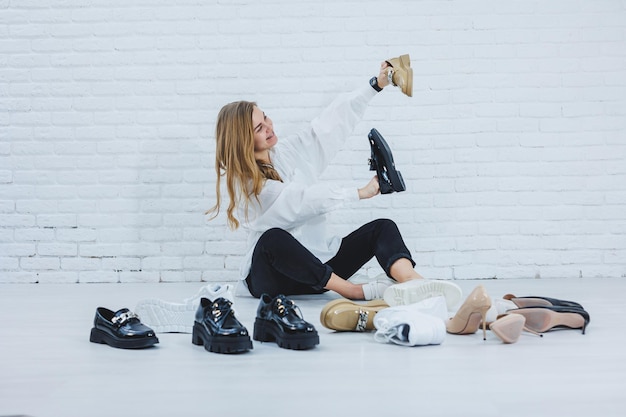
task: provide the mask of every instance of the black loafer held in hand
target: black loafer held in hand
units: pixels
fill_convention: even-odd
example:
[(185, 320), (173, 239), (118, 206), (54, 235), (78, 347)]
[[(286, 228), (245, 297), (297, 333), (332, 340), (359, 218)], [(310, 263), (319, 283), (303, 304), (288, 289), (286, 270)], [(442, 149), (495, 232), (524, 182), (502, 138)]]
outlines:
[(391, 150), (387, 143), (380, 133), (375, 129), (371, 129), (368, 137), (371, 149), (371, 157), (369, 161), (371, 171), (376, 171), (378, 179), (381, 194), (389, 194), (389, 193), (405, 191), (406, 187), (400, 171), (396, 170)]
[(238, 353), (245, 352), (253, 348), (252, 343), (247, 330), (237, 319), (232, 308), (232, 302), (225, 298), (219, 297), (214, 302), (206, 298), (201, 298), (196, 314), (192, 332), (192, 343), (195, 345), (203, 345), (207, 351), (218, 353)]
[(96, 343), (107, 344), (115, 348), (132, 349), (147, 348), (159, 343), (154, 331), (149, 327), (141, 323), (139, 317), (126, 308), (121, 309), (115, 312), (100, 306), (96, 311), (94, 321), (94, 326), (91, 330), (90, 337), (90, 342)]
[(319, 336), (313, 325), (305, 321), (299, 313), (299, 309), (294, 302), (283, 295), (279, 295), (273, 298), (266, 294), (262, 294), (257, 311), (257, 316), (255, 321), (253, 339), (263, 342), (275, 342), (282, 348), (298, 350), (310, 349), (319, 344)]

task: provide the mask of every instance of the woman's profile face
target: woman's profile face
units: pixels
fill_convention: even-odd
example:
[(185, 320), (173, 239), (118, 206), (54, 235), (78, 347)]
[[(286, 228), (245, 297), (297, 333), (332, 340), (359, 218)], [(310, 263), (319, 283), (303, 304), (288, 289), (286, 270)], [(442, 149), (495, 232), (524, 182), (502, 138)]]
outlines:
[(277, 138), (274, 132), (272, 120), (266, 116), (264, 112), (255, 106), (253, 109), (252, 118), (254, 141), (254, 150), (256, 155), (265, 157), (267, 151), (273, 147), (277, 142)]

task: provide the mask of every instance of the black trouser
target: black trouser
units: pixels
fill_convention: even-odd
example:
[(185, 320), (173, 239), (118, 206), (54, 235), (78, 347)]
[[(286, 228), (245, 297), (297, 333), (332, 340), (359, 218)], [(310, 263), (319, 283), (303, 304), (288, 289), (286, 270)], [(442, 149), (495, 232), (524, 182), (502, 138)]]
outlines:
[(278, 295), (317, 294), (325, 292), (324, 288), (333, 272), (343, 279), (348, 279), (374, 256), (389, 277), (390, 266), (399, 259), (405, 258), (415, 265), (395, 223), (388, 219), (378, 219), (362, 226), (342, 239), (338, 253), (324, 264), (289, 233), (279, 228), (272, 228), (263, 233), (256, 245), (253, 253), (251, 269), (246, 281), (251, 294), (258, 298), (265, 292), (272, 297)]

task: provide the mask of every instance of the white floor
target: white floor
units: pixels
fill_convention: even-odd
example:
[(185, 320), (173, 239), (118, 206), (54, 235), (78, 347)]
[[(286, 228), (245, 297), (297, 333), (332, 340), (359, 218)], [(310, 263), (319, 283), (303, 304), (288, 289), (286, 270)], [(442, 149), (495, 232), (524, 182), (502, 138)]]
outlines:
[[(411, 348), (376, 343), (372, 333), (335, 333), (320, 326), (319, 311), (335, 294), (293, 297), (308, 319), (320, 332), (320, 345), (311, 351), (292, 351), (278, 348), (276, 344), (254, 342), (254, 350), (240, 355), (214, 354), (192, 344), (190, 334), (158, 334), (160, 344), (147, 350), (123, 350), (88, 342), (94, 311), (99, 305), (115, 310), (124, 306), (133, 309), (138, 299), (153, 297), (177, 302), (196, 293), (202, 283), (166, 284), (116, 284), (0, 285), (0, 415), (57, 416), (343, 416), (569, 416), (626, 416), (626, 308), (626, 279), (566, 279), (562, 280), (496, 280), (459, 282), (466, 295), (479, 282), (495, 297), (510, 292), (519, 295), (543, 295), (581, 302), (592, 316), (586, 335), (577, 330), (552, 331), (541, 338), (525, 333), (517, 344), (503, 345), (490, 331), (486, 342), (480, 333), (463, 336), (448, 334), (443, 345)], [(235, 303), (238, 317), (251, 332), (258, 300), (248, 297), (238, 297)]]

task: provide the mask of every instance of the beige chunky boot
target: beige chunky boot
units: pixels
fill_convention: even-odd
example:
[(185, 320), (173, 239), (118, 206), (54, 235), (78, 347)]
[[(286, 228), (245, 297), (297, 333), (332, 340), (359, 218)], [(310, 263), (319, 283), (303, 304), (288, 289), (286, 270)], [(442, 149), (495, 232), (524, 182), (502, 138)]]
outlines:
[(392, 68), (388, 74), (390, 83), (397, 87), (401, 88), (402, 92), (412, 98), (413, 82), (413, 71), (410, 65), (410, 57), (408, 53), (399, 57), (390, 59), (386, 61)]

